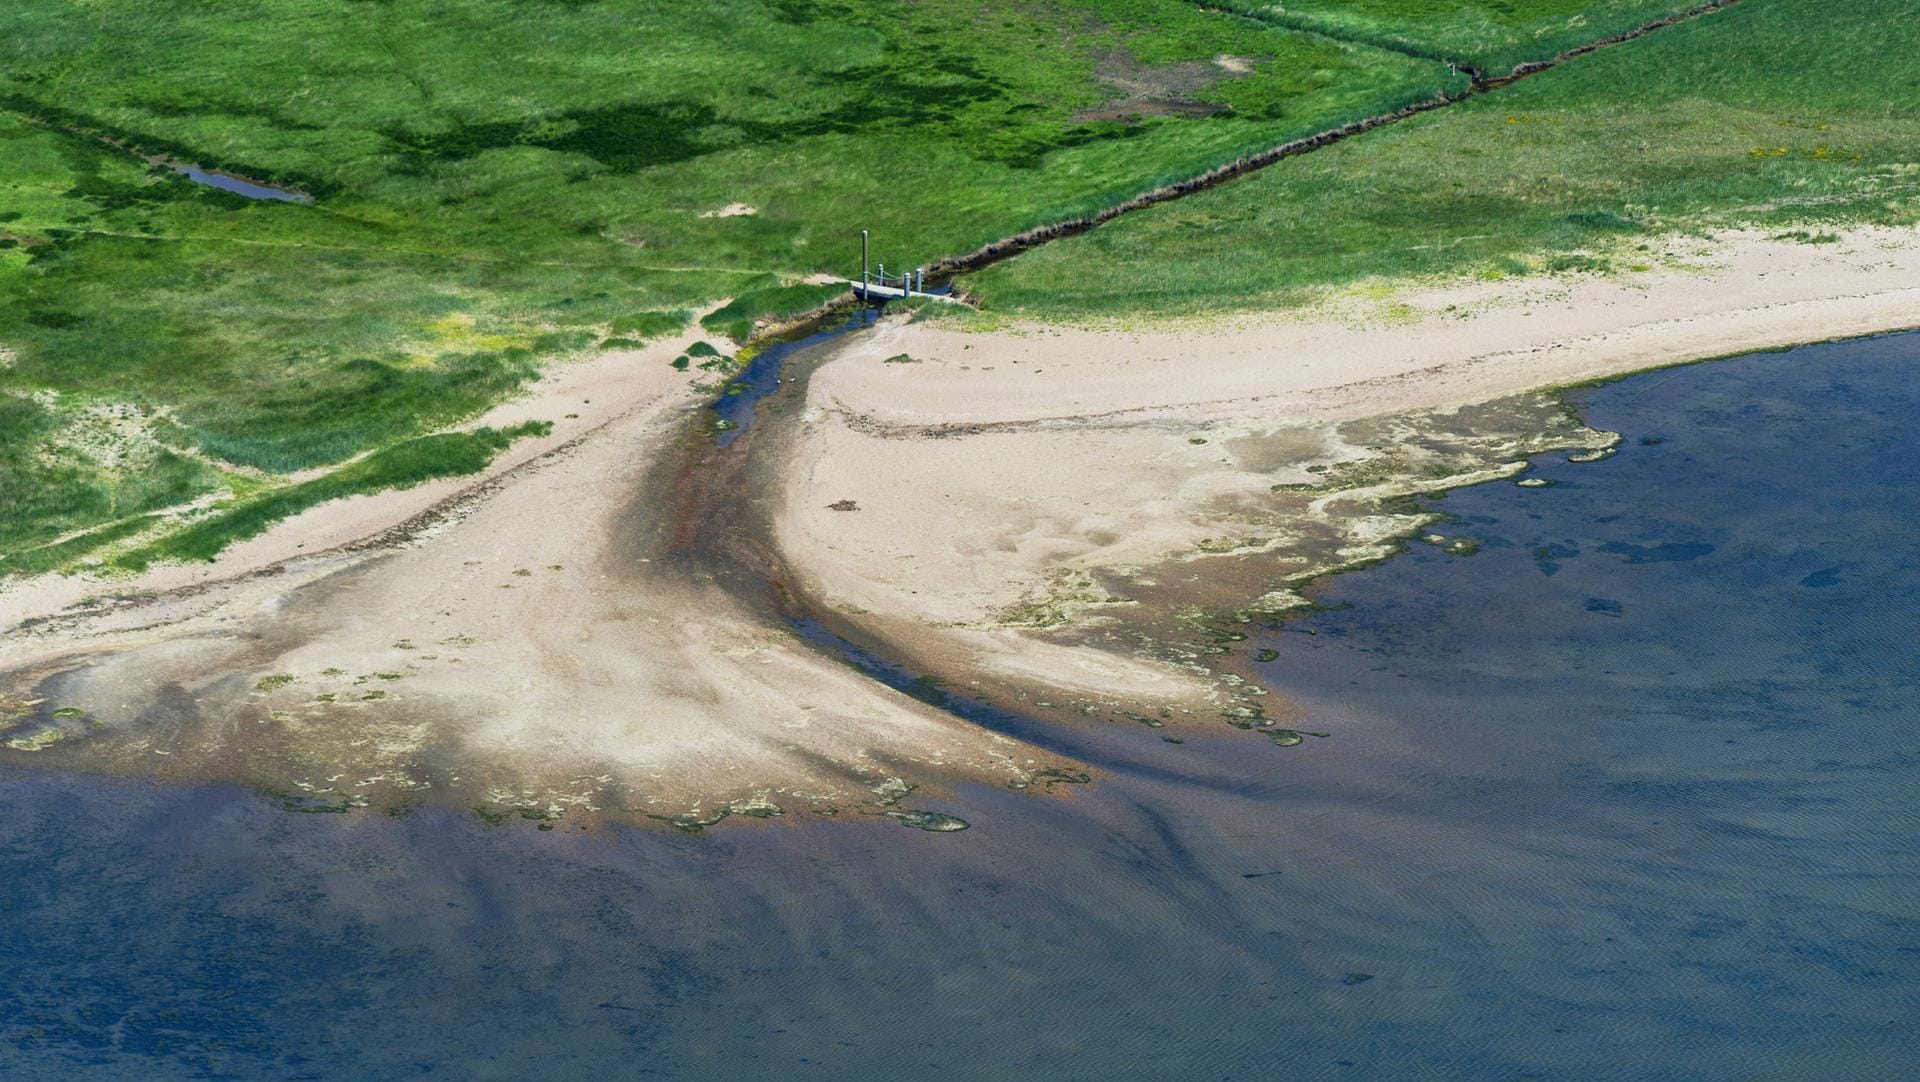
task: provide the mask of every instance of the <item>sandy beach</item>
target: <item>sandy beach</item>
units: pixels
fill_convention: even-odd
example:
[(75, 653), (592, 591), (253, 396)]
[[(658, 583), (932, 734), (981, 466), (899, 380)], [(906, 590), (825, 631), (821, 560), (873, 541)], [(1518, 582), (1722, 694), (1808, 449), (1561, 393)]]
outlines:
[[(793, 606), (951, 686), (1038, 713), (1167, 726), (1229, 722), (1283, 736), (1286, 708), (1236, 675), (1218, 646), (1221, 627), (1293, 606), (1313, 575), (1382, 557), (1429, 526), (1399, 496), (1518, 474), (1528, 455), (1556, 448), (1601, 458), (1613, 437), (1580, 426), (1543, 389), (1701, 358), (1920, 325), (1920, 245), (1912, 234), (1864, 230), (1818, 245), (1744, 234), (1669, 242), (1682, 268), (1626, 276), (1479, 282), (1331, 299), (1310, 311), (1196, 325), (970, 330), (893, 318), (801, 363), (784, 402), (725, 458), (692, 436), (701, 397), (666, 363), (683, 341), (568, 366), (481, 422), (555, 421), (552, 437), (515, 446), (487, 476), (319, 506), (203, 566), (160, 568), (136, 580), (47, 577), (0, 592), (0, 755), (24, 762), (180, 778), (233, 778), (302, 801), (350, 805), (446, 800), (503, 814), (599, 813), (705, 822), (723, 814), (905, 812), (909, 788), (967, 779), (1027, 787), (1075, 767), (878, 684), (792, 633)], [(723, 553), (688, 544), (687, 493), (728, 526)]]
[(1911, 233), (1862, 230), (1835, 244), (1803, 244), (1747, 233), (1666, 242), (1674, 268), (1626, 276), (1483, 282), (1332, 300), (1309, 312), (1196, 325), (1105, 328), (1015, 327), (983, 334), (946, 330), (940, 322), (894, 323), (855, 343), (811, 375), (805, 417), (784, 457), (788, 483), (775, 521), (779, 548), (816, 601), (922, 667), (1084, 713), (1194, 715), (1255, 708), (1221, 687), (1188, 617), (1196, 612), (1285, 609), (1304, 579), (1382, 557), (1424, 520), (1391, 510), (1394, 497), (1514, 474), (1526, 455), (1557, 447), (1603, 454), (1612, 437), (1571, 426), (1541, 389), (1776, 346), (1907, 328), (1920, 322), (1920, 247)]

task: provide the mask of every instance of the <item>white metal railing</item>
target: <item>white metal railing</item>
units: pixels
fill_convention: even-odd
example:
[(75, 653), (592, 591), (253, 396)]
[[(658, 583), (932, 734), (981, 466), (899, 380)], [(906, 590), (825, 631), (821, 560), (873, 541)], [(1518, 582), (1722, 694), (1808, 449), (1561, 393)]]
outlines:
[(924, 268), (917, 268), (912, 271), (896, 275), (888, 275), (883, 262), (875, 268), (869, 270), (868, 253), (868, 230), (862, 230), (860, 234), (862, 271), (860, 281), (863, 294), (871, 287), (901, 290), (902, 294), (924, 293)]

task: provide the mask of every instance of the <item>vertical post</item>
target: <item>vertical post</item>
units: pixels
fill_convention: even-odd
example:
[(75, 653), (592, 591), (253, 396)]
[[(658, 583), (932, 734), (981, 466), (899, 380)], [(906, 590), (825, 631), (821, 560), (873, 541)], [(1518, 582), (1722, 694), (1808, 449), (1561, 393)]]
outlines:
[(877, 277), (879, 284), (882, 288), (886, 287), (887, 278), (883, 263), (877, 264)]
[(863, 303), (871, 301), (868, 292), (869, 281), (868, 264), (868, 231), (863, 229), (860, 233), (862, 248), (862, 287), (861, 298)]

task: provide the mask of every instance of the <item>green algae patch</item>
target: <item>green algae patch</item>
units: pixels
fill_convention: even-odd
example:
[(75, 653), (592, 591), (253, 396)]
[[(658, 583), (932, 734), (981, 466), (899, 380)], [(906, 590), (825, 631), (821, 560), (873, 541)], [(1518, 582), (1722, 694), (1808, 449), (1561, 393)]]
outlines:
[(873, 795), (872, 806), (879, 808), (888, 808), (896, 805), (906, 796), (919, 787), (896, 776), (888, 776), (868, 789)]
[(1196, 542), (1195, 547), (1201, 553), (1212, 555), (1231, 553), (1243, 550), (1259, 548), (1269, 543), (1270, 538), (1264, 537), (1208, 537)]
[(683, 833), (698, 834), (708, 827), (716, 825), (731, 814), (731, 808), (722, 807), (710, 815), (703, 816), (696, 812), (683, 813), (672, 815), (649, 814), (648, 818), (662, 822)]
[(943, 813), (920, 810), (897, 810), (884, 813), (904, 826), (928, 832), (943, 833), (959, 832), (970, 828), (970, 824), (961, 818)]
[(275, 792), (268, 794), (282, 810), (295, 813), (314, 814), (346, 814), (360, 807), (368, 806), (364, 800), (349, 797), (336, 800), (329, 800), (316, 795), (303, 793)]
[(1090, 784), (1092, 780), (1091, 774), (1085, 771), (1054, 767), (1037, 770), (1007, 782), (1007, 788), (1019, 790), (1029, 789), (1037, 785), (1044, 790), (1050, 790), (1060, 785), (1079, 785)]
[(36, 752), (43, 751), (68, 737), (67, 731), (59, 728), (47, 728), (27, 736), (10, 738), (5, 745), (12, 750), (24, 752)]

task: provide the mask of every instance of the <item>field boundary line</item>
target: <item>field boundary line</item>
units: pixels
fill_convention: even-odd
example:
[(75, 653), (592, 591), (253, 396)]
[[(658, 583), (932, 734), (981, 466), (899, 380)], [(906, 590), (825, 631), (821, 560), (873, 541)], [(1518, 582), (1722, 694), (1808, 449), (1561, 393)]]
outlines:
[[(1087, 232), (1116, 218), (1204, 191), (1268, 167), (1286, 159), (1317, 151), (1373, 130), (1491, 93), (1577, 58), (1638, 39), (1663, 29), (1734, 7), (1741, 0), (1710, 0), (1687, 10), (1627, 30), (1569, 48), (1548, 59), (1521, 64), (1506, 75), (1489, 79), (1468, 65), (1453, 65), (1473, 80), (1464, 92), (1440, 91), (1436, 97), (1290, 141), (1213, 168), (1189, 178), (1155, 188), (1092, 213), (1028, 229), (954, 257), (948, 257), (926, 266), (927, 272), (942, 279), (976, 271), (1051, 241)], [(1253, 18), (1240, 13), (1211, 8), (1241, 18)]]

